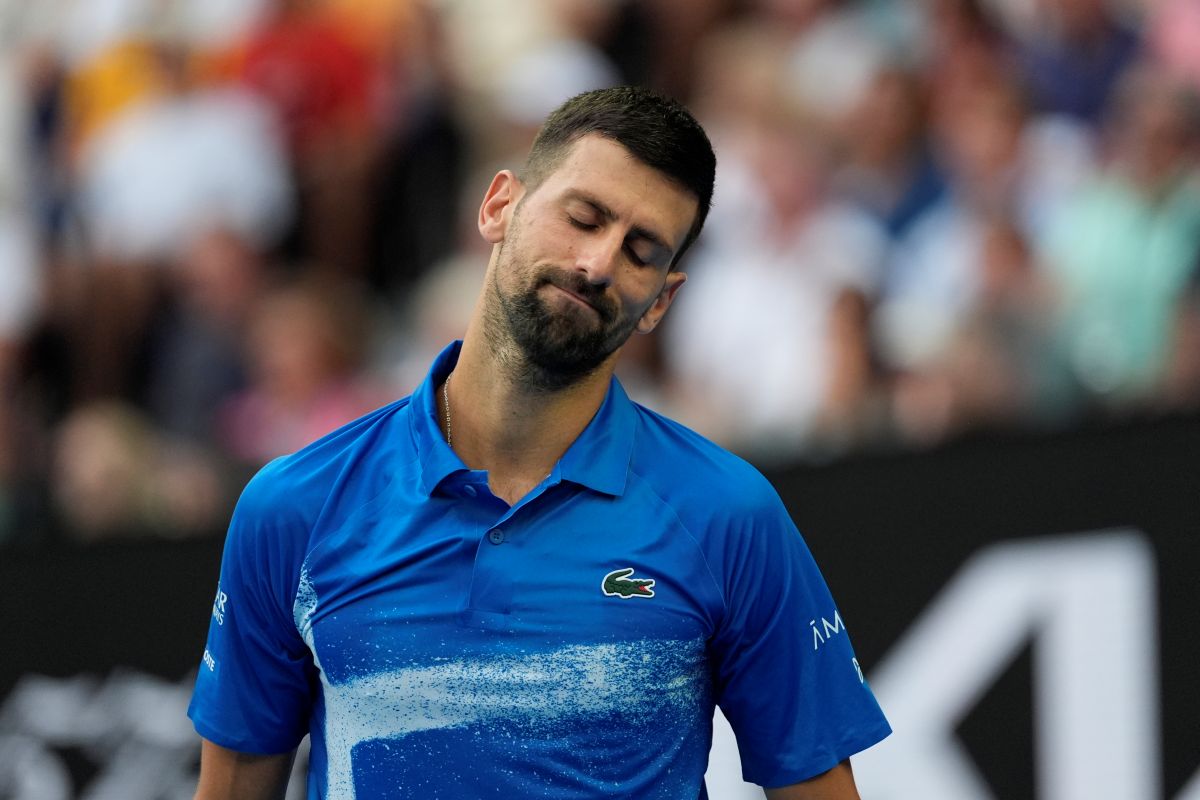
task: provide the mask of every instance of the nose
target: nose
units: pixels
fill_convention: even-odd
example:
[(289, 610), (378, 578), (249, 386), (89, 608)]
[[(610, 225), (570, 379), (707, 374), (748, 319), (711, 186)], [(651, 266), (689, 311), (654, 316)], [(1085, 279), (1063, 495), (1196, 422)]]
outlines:
[(621, 257), (622, 241), (615, 230), (611, 235), (595, 235), (587, 238), (576, 251), (575, 265), (577, 270), (583, 274), (591, 284), (598, 286), (607, 286), (612, 283)]

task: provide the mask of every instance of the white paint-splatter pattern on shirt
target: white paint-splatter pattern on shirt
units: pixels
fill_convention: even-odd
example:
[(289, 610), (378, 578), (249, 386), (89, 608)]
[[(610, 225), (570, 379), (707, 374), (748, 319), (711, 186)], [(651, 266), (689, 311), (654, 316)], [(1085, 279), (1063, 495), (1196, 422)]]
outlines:
[(497, 721), (518, 721), (532, 731), (557, 725), (568, 717), (578, 719), (616, 713), (673, 712), (698, 721), (712, 710), (702, 710), (708, 690), (702, 655), (703, 641), (640, 640), (634, 649), (627, 642), (570, 645), (543, 652), (493, 654), (440, 661), (434, 664), (391, 669), (333, 684), (321, 666), (312, 626), (319, 599), (305, 571), (294, 604), (294, 620), (320, 671), (326, 709), (325, 740), (328, 762), (327, 785), (329, 800), (355, 800), (352, 753), (360, 743), (401, 738), (421, 731), (457, 728)]

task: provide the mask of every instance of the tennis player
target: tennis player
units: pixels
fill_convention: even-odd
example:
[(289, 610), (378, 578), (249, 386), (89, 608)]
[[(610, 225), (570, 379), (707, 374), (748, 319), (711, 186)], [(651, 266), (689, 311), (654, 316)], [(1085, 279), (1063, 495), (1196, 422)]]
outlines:
[(251, 800), (281, 797), (297, 744), (310, 735), (309, 798), (702, 798), (714, 707), (719, 704), (737, 736), (744, 775), (776, 800), (857, 798), (848, 757), (885, 737), (890, 730), (857, 665), (845, 624), (808, 550), (771, 485), (751, 466), (676, 423), (630, 401), (612, 373), (628, 337), (654, 331), (687, 280), (678, 263), (702, 227), (711, 200), (716, 160), (704, 131), (681, 105), (641, 88), (589, 92), (568, 101), (545, 122), (520, 173), (500, 171), (488, 187), (478, 214), (478, 232), (493, 246), (483, 289), (463, 341), (447, 345), (416, 392), (266, 466), (245, 489), (231, 522), (207, 644), (189, 713), (203, 739), (199, 800)]

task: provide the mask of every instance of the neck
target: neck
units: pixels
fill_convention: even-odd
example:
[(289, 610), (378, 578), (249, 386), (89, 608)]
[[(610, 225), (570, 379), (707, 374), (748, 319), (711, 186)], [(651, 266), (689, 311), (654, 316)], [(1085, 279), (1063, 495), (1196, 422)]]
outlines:
[(454, 450), (469, 468), (487, 471), (493, 493), (513, 504), (541, 481), (589, 423), (605, 397), (615, 361), (612, 357), (592, 373), (565, 387), (549, 389), (521, 378), (529, 373), (513, 348), (500, 345), (474, 322), (468, 331), (447, 392), (452, 420)]

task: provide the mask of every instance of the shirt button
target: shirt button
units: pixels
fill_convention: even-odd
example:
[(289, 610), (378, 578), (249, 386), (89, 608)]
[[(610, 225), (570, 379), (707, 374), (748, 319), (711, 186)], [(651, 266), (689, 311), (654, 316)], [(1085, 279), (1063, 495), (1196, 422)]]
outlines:
[(477, 489), (472, 485), (466, 485), (464, 488), (464, 492), (467, 496), (471, 497), (475, 497), (477, 494)]
[(504, 541), (505, 537), (503, 530), (499, 529), (493, 529), (488, 532), (487, 537), (490, 542), (495, 545), (499, 545)]

